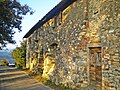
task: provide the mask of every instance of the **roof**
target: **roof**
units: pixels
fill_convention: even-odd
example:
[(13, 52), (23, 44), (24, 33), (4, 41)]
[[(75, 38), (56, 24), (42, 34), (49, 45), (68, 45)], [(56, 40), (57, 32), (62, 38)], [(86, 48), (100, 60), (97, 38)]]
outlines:
[(45, 23), (58, 14), (70, 5), (77, 0), (63, 0), (58, 4), (50, 11), (40, 20), (29, 30), (23, 38), (28, 38), (33, 32), (39, 28)]

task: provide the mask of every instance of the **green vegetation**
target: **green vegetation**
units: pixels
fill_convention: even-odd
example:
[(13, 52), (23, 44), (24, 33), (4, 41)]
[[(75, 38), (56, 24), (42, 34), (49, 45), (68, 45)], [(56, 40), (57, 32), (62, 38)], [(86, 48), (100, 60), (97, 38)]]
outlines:
[(40, 75), (37, 75), (32, 72), (33, 71), (26, 70), (24, 71), (27, 72), (29, 76), (36, 79), (40, 82), (56, 90), (76, 90), (78, 89), (74, 89), (69, 87), (62, 84), (56, 85), (54, 81), (53, 83), (52, 81), (47, 79), (47, 78), (42, 77), (41, 73)]
[(51, 82), (53, 81), (46, 79), (48, 78), (44, 78), (40, 75), (35, 77), (37, 78), (36, 79), (41, 82), (50, 87), (56, 90), (75, 90), (77, 89), (73, 89), (67, 86), (66, 86), (63, 84), (56, 85), (55, 82)]
[(25, 15), (28, 13), (33, 14), (33, 10), (28, 6), (26, 5), (22, 5), (17, 1), (19, 0), (0, 0), (0, 45), (4, 47), (7, 43), (13, 43), (14, 45), (15, 41), (13, 40), (13, 36), (15, 32), (16, 32), (14, 28), (17, 28), (19, 32), (20, 30), (21, 32), (21, 25), (24, 14)]
[(15, 60), (16, 66), (18, 68), (24, 69), (26, 64), (26, 42), (25, 40), (22, 44), (21, 42), (21, 46), (16, 48), (16, 49), (13, 50), (12, 56)]
[(3, 2), (5, 0), (0, 0), (0, 2)]
[(0, 66), (8, 66), (9, 63), (8, 62), (6, 59), (7, 58), (3, 58), (0, 62)]
[(56, 90), (76, 90), (78, 89), (67, 87), (69, 86), (66, 86), (63, 84), (56, 85), (55, 83), (50, 80), (46, 80), (48, 81), (45, 83), (43, 84), (45, 84)]

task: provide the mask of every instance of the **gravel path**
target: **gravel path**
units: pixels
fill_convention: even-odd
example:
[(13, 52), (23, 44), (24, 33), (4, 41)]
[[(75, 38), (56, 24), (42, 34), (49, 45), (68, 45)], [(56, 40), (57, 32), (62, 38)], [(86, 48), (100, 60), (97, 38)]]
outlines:
[(42, 84), (38, 82), (37, 81), (37, 80), (31, 78), (23, 71), (21, 71), (12, 67), (6, 67), (0, 66), (0, 90), (54, 90), (49, 87)]

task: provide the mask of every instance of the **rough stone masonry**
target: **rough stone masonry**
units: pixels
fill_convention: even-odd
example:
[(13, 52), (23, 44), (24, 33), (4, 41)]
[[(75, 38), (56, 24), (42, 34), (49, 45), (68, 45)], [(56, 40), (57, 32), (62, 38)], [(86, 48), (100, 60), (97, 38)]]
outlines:
[(66, 8), (50, 19), (32, 33), (31, 34), (27, 39), (27, 52), (26, 56), (27, 62), (26, 66), (31, 70), (37, 73), (41, 73), (43, 77), (49, 79), (57, 85), (62, 84), (68, 87), (76, 88), (76, 89), (80, 90), (80, 88), (85, 87), (89, 88), (91, 90), (95, 89), (100, 90), (120, 90), (120, 0), (76, 0)]

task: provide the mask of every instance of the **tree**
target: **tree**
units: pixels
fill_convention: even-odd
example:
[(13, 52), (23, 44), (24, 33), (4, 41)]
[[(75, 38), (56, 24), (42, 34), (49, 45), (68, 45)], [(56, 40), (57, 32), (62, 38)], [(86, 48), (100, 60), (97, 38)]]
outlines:
[(33, 10), (28, 6), (26, 5), (22, 5), (16, 0), (0, 0), (0, 45), (4, 47), (4, 45), (5, 47), (7, 43), (10, 43), (14, 44), (15, 42), (15, 40), (13, 40), (13, 35), (14, 35), (16, 31), (12, 29), (17, 28), (20, 33), (21, 29), (21, 25), (24, 14), (25, 15), (28, 13), (33, 14)]
[(17, 47), (17, 48), (13, 50), (12, 56), (15, 60), (16, 66), (19, 68), (24, 68), (26, 64), (26, 45), (27, 41), (23, 41), (25, 42), (22, 42), (20, 47)]

